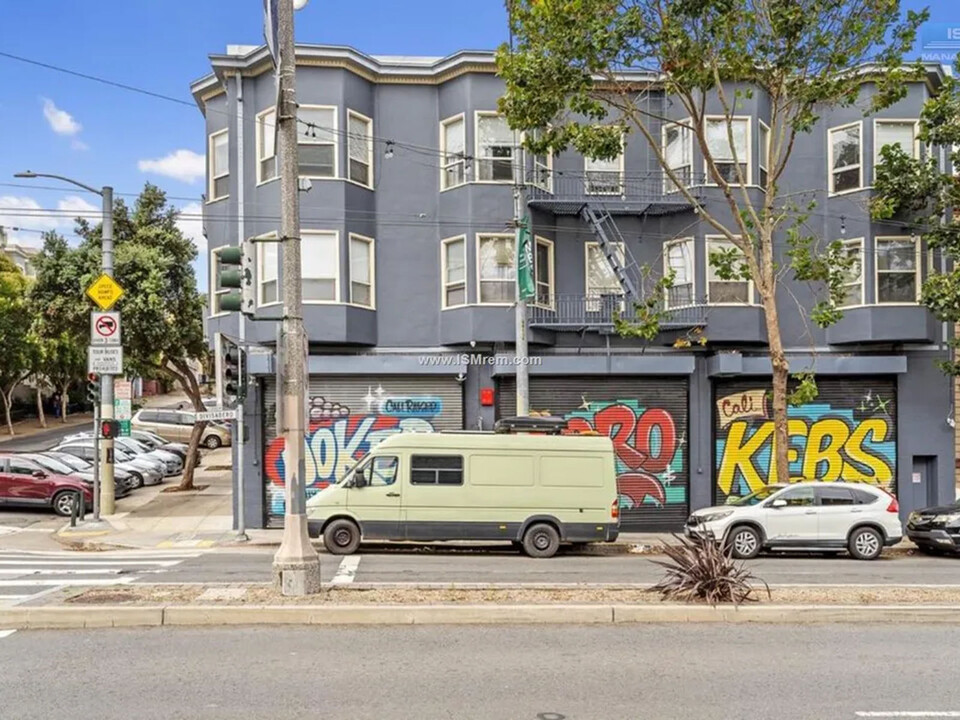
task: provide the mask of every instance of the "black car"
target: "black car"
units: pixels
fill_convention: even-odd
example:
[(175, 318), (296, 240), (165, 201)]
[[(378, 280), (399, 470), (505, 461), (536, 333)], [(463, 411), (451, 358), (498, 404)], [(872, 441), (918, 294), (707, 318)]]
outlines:
[(936, 506), (925, 508), (912, 512), (909, 517), (906, 528), (906, 536), (916, 544), (921, 551), (930, 554), (960, 551), (960, 501), (951, 505)]

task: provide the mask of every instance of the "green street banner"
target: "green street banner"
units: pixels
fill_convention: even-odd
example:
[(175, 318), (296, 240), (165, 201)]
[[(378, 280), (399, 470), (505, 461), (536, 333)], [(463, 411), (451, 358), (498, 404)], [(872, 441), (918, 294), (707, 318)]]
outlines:
[(517, 272), (518, 296), (520, 300), (527, 300), (535, 297), (535, 286), (533, 266), (534, 261), (533, 248), (527, 222), (523, 219), (517, 230), (518, 264)]

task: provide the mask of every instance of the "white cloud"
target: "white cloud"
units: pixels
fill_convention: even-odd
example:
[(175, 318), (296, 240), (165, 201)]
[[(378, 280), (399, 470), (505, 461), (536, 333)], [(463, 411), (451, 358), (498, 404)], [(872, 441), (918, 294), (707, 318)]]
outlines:
[(60, 135), (71, 136), (75, 135), (81, 131), (82, 127), (69, 113), (64, 110), (57, 108), (53, 101), (45, 98), (43, 101), (43, 113), (51, 128), (54, 132)]
[[(30, 196), (0, 196), (0, 224), (6, 228), (10, 242), (17, 244), (39, 247), (42, 243), (41, 232), (54, 230), (69, 236), (73, 231), (75, 217), (82, 216), (93, 224), (100, 220), (100, 208), (81, 197), (73, 195), (62, 198), (56, 205), (56, 212), (46, 208)], [(18, 230), (10, 230), (10, 228), (22, 228)]]
[(89, 145), (82, 141), (78, 139), (74, 138), (71, 142), (71, 147), (75, 150), (81, 151), (85, 151), (89, 149)]
[(140, 160), (137, 165), (140, 171), (146, 173), (153, 173), (172, 178), (187, 183), (193, 183), (203, 178), (206, 171), (204, 156), (187, 149), (178, 149), (161, 158)]
[(203, 234), (203, 225), (202, 216), (203, 208), (199, 202), (192, 202), (179, 209), (181, 214), (176, 224), (184, 236), (192, 240), (201, 255), (206, 253), (207, 245), (207, 241)]

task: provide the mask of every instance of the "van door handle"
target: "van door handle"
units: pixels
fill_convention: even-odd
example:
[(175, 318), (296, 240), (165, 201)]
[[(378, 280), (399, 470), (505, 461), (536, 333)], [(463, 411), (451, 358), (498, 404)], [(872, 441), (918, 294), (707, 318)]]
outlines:
[(394, 492), (388, 492), (386, 495), (386, 497), (400, 497), (400, 493)]
[(807, 515), (812, 515), (816, 514), (816, 510), (808, 510), (804, 512)]
[(850, 513), (860, 513), (863, 511), (860, 509), (851, 509)]

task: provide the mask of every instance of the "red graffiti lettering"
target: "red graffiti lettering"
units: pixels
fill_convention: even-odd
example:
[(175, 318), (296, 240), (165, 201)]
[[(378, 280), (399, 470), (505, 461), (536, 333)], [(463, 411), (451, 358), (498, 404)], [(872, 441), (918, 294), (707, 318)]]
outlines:
[(647, 496), (651, 498), (659, 505), (664, 505), (666, 500), (663, 485), (654, 477), (644, 472), (635, 472), (618, 475), (617, 482), (618, 493), (630, 499), (633, 507), (639, 507)]
[(635, 447), (634, 431), (636, 427), (636, 415), (630, 407), (623, 405), (612, 405), (596, 413), (594, 421), (597, 432), (611, 437), (617, 455), (624, 464), (631, 469), (635, 470), (643, 466), (647, 456)]
[[(644, 412), (637, 423), (636, 440), (639, 453), (646, 457), (645, 468), (651, 472), (663, 472), (670, 464), (673, 459), (676, 448), (676, 430), (672, 417), (665, 411), (661, 409), (651, 409)], [(653, 444), (652, 439), (655, 429), (659, 434), (659, 442), (656, 454), (652, 452)]]

